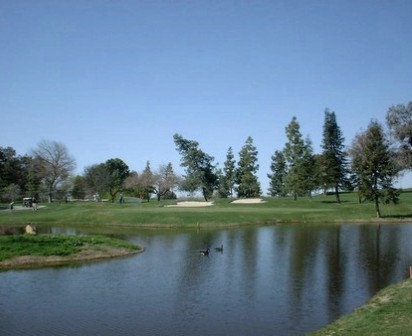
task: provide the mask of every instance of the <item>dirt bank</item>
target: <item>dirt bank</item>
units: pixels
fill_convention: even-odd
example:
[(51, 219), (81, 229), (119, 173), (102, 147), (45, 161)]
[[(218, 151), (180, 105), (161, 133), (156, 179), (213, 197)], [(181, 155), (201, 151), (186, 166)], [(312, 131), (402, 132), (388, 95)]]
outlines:
[(63, 265), (94, 262), (108, 259), (124, 257), (136, 254), (144, 251), (143, 247), (138, 250), (131, 250), (124, 248), (117, 248), (105, 245), (98, 245), (98, 247), (90, 245), (85, 245), (80, 252), (70, 256), (20, 256), (5, 260), (0, 262), (0, 270), (28, 268), (34, 268)]

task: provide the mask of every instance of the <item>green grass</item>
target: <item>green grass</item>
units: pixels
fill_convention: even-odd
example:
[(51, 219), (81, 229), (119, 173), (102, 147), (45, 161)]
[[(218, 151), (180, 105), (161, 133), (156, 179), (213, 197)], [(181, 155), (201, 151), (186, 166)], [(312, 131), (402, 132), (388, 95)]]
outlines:
[[(172, 201), (155, 201), (136, 203), (137, 202), (123, 204), (103, 202), (99, 203), (91, 202), (72, 202), (66, 203), (40, 204), (47, 206), (36, 211), (27, 210), (21, 211), (0, 211), (0, 226), (26, 225), (28, 223), (39, 225), (103, 226), (170, 227), (225, 226), (240, 225), (306, 222), (326, 223), (373, 222), (377, 221), (373, 203), (365, 203), (359, 204), (356, 194), (348, 193), (341, 195), (342, 203), (338, 204), (333, 195), (323, 196), (316, 196), (312, 198), (300, 198), (296, 200), (289, 198), (276, 199), (272, 198), (264, 198), (268, 202), (261, 204), (231, 204), (229, 199), (216, 199), (212, 207), (188, 208), (165, 207), (165, 205), (176, 203)], [(398, 205), (382, 205), (381, 211), (383, 218), (379, 221), (392, 222), (412, 219), (412, 192), (403, 192)]]
[(92, 245), (96, 247), (100, 245), (104, 245), (119, 248), (125, 248), (131, 250), (137, 250), (138, 247), (128, 242), (101, 236), (78, 236), (56, 235), (14, 235), (10, 236), (0, 236), (0, 261), (10, 259), (14, 257), (30, 255), (31, 256), (70, 256), (79, 252), (84, 245)]
[(366, 335), (394, 336), (401, 335), (412, 335), (412, 278), (399, 284), (389, 286), (378, 293), (366, 304), (352, 313), (341, 318), (324, 328), (311, 334), (313, 336), (340, 335), (357, 335), (361, 336)]

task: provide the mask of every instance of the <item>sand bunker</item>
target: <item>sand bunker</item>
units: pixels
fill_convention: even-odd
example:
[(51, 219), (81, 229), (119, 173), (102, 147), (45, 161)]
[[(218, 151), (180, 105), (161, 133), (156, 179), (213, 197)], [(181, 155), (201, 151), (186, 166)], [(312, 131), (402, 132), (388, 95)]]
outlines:
[(182, 201), (184, 202), (179, 202), (175, 205), (166, 205), (166, 207), (199, 207), (212, 206), (213, 204), (213, 202), (209, 202), (191, 201)]
[[(214, 202), (196, 201), (184, 201), (180, 202), (176, 202), (178, 203), (175, 205), (166, 205), (166, 207), (203, 207), (212, 206)], [(266, 203), (266, 201), (265, 201), (260, 198), (249, 198), (245, 199), (240, 199), (232, 201), (231, 203), (236, 204), (257, 204)]]
[(266, 202), (259, 198), (249, 198), (247, 199), (239, 199), (231, 202), (231, 203), (236, 204), (255, 204), (266, 203)]

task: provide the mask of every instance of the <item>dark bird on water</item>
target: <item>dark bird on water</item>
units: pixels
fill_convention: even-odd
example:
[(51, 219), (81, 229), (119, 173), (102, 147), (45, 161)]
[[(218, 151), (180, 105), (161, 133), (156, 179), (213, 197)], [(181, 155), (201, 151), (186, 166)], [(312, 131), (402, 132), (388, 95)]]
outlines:
[(200, 254), (203, 255), (208, 256), (209, 254), (210, 249), (208, 248), (205, 250), (200, 251)]
[(223, 252), (223, 243), (220, 247), (216, 247), (215, 250), (217, 252)]

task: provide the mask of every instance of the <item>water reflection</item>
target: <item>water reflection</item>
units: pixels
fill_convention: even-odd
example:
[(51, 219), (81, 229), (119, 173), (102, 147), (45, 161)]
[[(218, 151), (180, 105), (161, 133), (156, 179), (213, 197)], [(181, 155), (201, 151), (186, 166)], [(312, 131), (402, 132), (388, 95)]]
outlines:
[[(319, 328), (367, 301), (377, 290), (406, 277), (409, 265), (412, 261), (410, 242), (412, 238), (412, 225), (306, 225), (302, 224), (221, 230), (193, 231), (172, 231), (128, 230), (115, 235), (142, 245), (147, 249), (145, 253), (129, 258), (71, 268), (67, 267), (25, 271), (0, 272), (0, 335), (40, 334), (45, 335), (65, 334), (76, 335), (92, 334), (107, 335), (194, 335), (298, 335)], [(107, 229), (70, 229), (69, 234), (88, 233), (114, 234)], [(209, 257), (201, 256), (199, 251), (207, 247), (212, 248)], [(214, 247), (224, 245), (223, 253), (215, 252)], [(53, 232), (66, 230), (53, 228)]]

